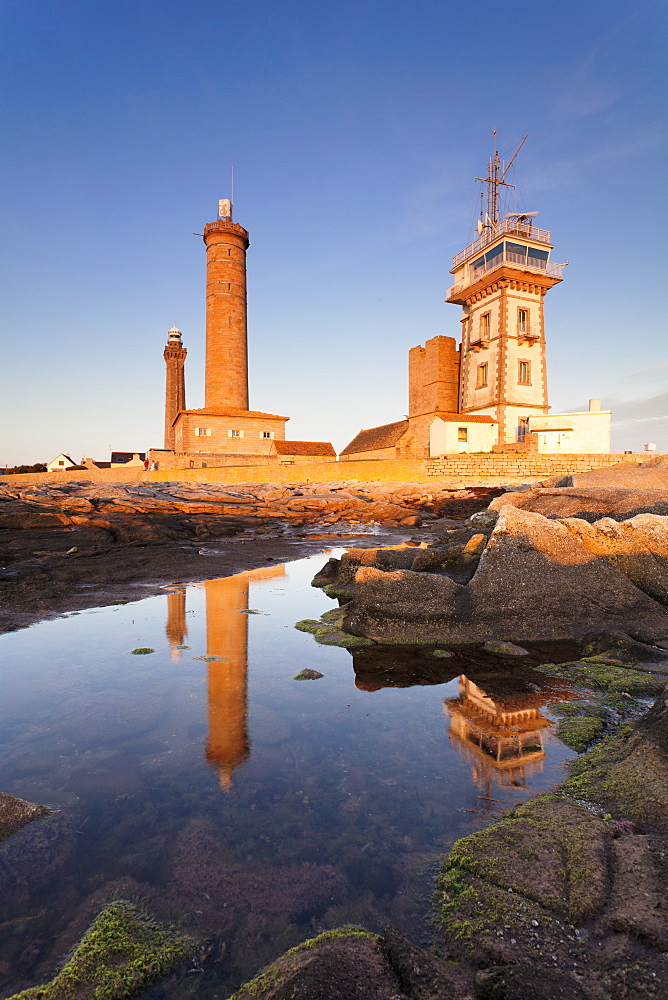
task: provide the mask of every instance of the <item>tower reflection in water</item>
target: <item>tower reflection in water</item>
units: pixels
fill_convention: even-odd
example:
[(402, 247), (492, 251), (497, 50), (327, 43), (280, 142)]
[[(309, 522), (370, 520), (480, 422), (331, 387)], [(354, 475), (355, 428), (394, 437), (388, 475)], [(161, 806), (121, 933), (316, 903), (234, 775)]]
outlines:
[(444, 709), (450, 716), (449, 739), (469, 762), (475, 785), (488, 795), (493, 782), (503, 787), (524, 787), (528, 778), (542, 770), (545, 757), (543, 731), (552, 724), (539, 710), (547, 702), (539, 693), (531, 694), (525, 691), (520, 695), (494, 699), (465, 675), (459, 675), (459, 697), (445, 700)]
[[(217, 771), (221, 788), (226, 791), (231, 790), (233, 771), (246, 761), (250, 754), (247, 719), (248, 615), (250, 583), (285, 577), (285, 566), (280, 565), (249, 571), (225, 578), (206, 581), (200, 585), (205, 589), (206, 607), (206, 653), (217, 659), (208, 663), (208, 736), (206, 748), (206, 760)], [(185, 590), (168, 594), (168, 620), (166, 630), (173, 654), (179, 652), (175, 647), (182, 644), (187, 631), (185, 621)]]
[(170, 646), (170, 654), (173, 661), (178, 661), (181, 655), (181, 649), (187, 636), (185, 589), (167, 593), (167, 620), (165, 630)]

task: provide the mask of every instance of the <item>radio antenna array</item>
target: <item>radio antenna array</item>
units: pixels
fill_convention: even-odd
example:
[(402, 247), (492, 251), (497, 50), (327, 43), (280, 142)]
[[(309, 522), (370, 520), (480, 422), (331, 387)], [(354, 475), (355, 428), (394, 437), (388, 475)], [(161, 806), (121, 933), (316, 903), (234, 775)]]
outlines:
[(528, 134), (523, 137), (508, 164), (504, 168), (500, 160), (496, 144), (497, 136), (497, 130), (493, 130), (493, 154), (489, 161), (487, 177), (477, 177), (476, 180), (487, 184), (487, 215), (490, 224), (495, 228), (498, 222), (499, 186), (514, 188), (512, 184), (505, 181), (507, 175), (520, 150), (528, 137)]

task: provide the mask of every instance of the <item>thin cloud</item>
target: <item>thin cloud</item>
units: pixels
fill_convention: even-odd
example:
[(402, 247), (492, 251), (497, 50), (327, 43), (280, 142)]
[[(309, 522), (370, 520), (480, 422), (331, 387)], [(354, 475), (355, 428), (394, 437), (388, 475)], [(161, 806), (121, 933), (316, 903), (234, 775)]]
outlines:
[(547, 165), (539, 170), (532, 171), (525, 181), (524, 187), (531, 187), (536, 193), (563, 190), (574, 186), (583, 172), (601, 162), (609, 165), (614, 162), (641, 155), (655, 149), (663, 143), (663, 137), (655, 128), (647, 129), (623, 140), (616, 137), (604, 145), (597, 145), (582, 155), (553, 160)]
[(628, 32), (629, 24), (639, 18), (640, 11), (630, 10), (617, 20), (608, 25), (608, 29), (600, 34), (578, 62), (574, 66), (570, 76), (564, 72), (567, 82), (555, 99), (553, 106), (556, 120), (571, 122), (598, 114), (612, 106), (621, 92), (619, 86), (611, 83), (607, 84), (601, 79), (607, 54), (619, 47), (619, 36)]

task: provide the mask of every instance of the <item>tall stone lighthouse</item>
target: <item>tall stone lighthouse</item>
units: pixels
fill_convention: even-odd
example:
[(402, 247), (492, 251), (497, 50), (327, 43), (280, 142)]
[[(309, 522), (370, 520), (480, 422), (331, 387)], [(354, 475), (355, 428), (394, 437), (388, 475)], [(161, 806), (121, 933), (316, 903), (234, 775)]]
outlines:
[(284, 441), (286, 417), (249, 409), (247, 334), (246, 254), (250, 242), (247, 230), (232, 220), (232, 203), (228, 198), (219, 201), (219, 217), (205, 226), (203, 236), (206, 249), (206, 335), (205, 358), (205, 406), (201, 409), (186, 409), (184, 369), (186, 354), (180, 331), (175, 328), (169, 332), (164, 358), (166, 363), (165, 432), (164, 451), (152, 450), (152, 458), (178, 465), (207, 465), (209, 460), (218, 465), (229, 456), (231, 462), (275, 454), (274, 441)]
[(185, 384), (185, 362), (188, 351), (183, 347), (181, 332), (174, 326), (168, 333), (168, 341), (163, 354), (166, 366), (164, 449), (171, 451), (174, 449), (174, 421), (179, 413), (186, 409)]
[(205, 226), (203, 238), (206, 246), (206, 350), (205, 409), (228, 408), (248, 411), (247, 302), (246, 287), (246, 254), (249, 244), (249, 233), (240, 225), (232, 221), (232, 208), (230, 200), (222, 200), (219, 204), (220, 219)]

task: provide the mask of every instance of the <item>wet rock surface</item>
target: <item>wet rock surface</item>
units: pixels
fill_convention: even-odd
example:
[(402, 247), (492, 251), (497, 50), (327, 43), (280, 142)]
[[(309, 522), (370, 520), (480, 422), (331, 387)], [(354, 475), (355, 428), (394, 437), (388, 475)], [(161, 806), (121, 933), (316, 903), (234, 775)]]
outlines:
[(350, 1000), (354, 997), (363, 997), (372, 1000), (472, 1000), (472, 977), (469, 970), (461, 970), (414, 945), (395, 929), (389, 927), (383, 935), (371, 934), (361, 928), (345, 927), (335, 931), (327, 932), (294, 948), (235, 994), (233, 1000), (319, 1000)]
[(463, 517), (483, 508), (500, 492), (487, 487), (455, 490), (428, 484), (342, 482), (325, 484), (231, 486), (177, 483), (138, 485), (75, 483), (19, 486), (8, 481), (0, 483), (0, 630), (16, 629), (53, 613), (106, 604), (147, 594), (146, 584), (212, 578), (261, 565), (266, 561), (289, 561), (322, 546), (322, 540), (363, 533), (421, 531), (420, 525), (450, 513)]
[(16, 833), (24, 826), (32, 821), (46, 815), (50, 810), (45, 806), (25, 801), (8, 793), (0, 792), (0, 842)]
[(537, 487), (521, 492), (510, 492), (492, 501), (491, 510), (499, 510), (504, 506), (510, 505), (551, 518), (575, 517), (593, 523), (605, 516), (615, 520), (624, 520), (641, 513), (668, 514), (668, 487), (663, 489), (647, 489), (606, 486), (579, 486), (557, 488)]
[(449, 531), (450, 538), (440, 539), (415, 553), (408, 549), (349, 552), (337, 561), (330, 560), (313, 582), (332, 596), (349, 599), (342, 628), (351, 633), (378, 641), (469, 642), (509, 642), (582, 637), (598, 629), (611, 634), (628, 634), (647, 643), (668, 641), (668, 516), (642, 513), (620, 523), (607, 517), (592, 524), (577, 518), (554, 519), (508, 504), (499, 510), (493, 526), (474, 523)]
[(195, 941), (173, 933), (170, 929), (161, 927), (126, 901), (118, 901), (111, 904), (101, 912), (56, 976), (44, 986), (28, 988), (9, 1000), (94, 1000), (101, 997), (130, 998), (149, 983), (163, 977), (196, 953)]

